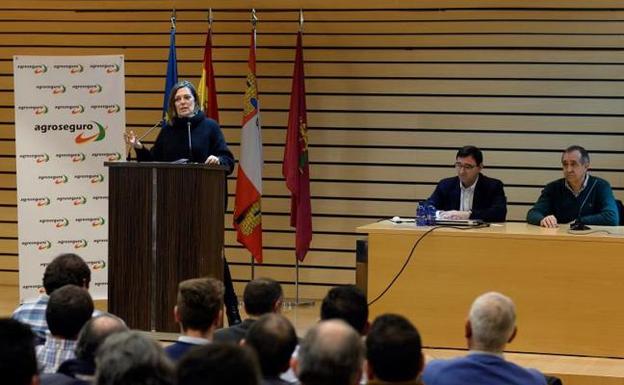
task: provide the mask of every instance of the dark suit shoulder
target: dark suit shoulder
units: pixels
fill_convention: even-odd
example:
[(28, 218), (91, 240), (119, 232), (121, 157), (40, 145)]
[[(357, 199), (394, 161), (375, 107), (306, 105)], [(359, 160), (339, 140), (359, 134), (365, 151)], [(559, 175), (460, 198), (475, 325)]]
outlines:
[(492, 185), (503, 185), (503, 182), (500, 180), (495, 178), (489, 177), (483, 174), (479, 174), (479, 179), (477, 183), (481, 182), (485, 184)]
[(245, 336), (248, 330), (251, 326), (255, 320), (251, 319), (246, 319), (241, 323), (230, 327), (217, 330), (214, 335), (214, 342), (222, 342), (239, 343)]
[(446, 186), (445, 187), (450, 185), (459, 184), (459, 177), (455, 176), (454, 177), (450, 177), (442, 179), (438, 182), (438, 185), (442, 186)]

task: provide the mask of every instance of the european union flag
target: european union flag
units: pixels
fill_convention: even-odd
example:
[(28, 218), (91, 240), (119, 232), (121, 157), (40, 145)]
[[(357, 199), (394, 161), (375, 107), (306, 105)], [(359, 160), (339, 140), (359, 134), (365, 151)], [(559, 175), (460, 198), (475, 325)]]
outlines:
[(168, 102), (170, 93), (172, 88), (177, 82), (178, 75), (177, 68), (177, 63), (175, 41), (175, 24), (173, 24), (171, 29), (170, 38), (169, 54), (167, 68), (166, 80), (165, 85), (163, 105), (163, 111), (162, 115), (165, 120), (167, 119)]

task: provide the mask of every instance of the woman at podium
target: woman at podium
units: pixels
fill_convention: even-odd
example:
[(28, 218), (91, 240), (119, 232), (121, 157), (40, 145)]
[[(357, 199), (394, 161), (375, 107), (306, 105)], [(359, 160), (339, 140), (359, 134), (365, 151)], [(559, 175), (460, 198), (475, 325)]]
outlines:
[[(195, 87), (188, 81), (184, 80), (175, 84), (171, 90), (169, 98), (166, 118), (160, 124), (162, 128), (154, 144), (151, 149), (147, 149), (132, 130), (124, 134), (125, 142), (135, 150), (138, 161), (187, 162), (227, 166), (227, 175), (232, 174), (234, 167), (234, 157), (228, 147), (218, 123), (214, 120), (206, 117), (197, 102), (198, 96)], [(238, 300), (235, 294), (228, 264), (225, 259), (224, 264), (225, 305), (229, 325), (240, 323), (241, 321), (238, 309)], [(225, 202), (227, 205), (227, 190)]]

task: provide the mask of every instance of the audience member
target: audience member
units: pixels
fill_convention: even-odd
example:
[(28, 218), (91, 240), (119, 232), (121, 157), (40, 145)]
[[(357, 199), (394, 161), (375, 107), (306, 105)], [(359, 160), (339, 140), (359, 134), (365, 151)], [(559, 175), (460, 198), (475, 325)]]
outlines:
[(343, 321), (334, 319), (320, 322), (309, 331), (301, 342), (298, 355), (292, 362), (293, 368), (302, 385), (355, 385), (359, 383), (362, 373), (362, 366), (364, 358), (364, 347), (359, 334), (350, 326)]
[(215, 343), (206, 345), (193, 349), (180, 360), (177, 369), (177, 385), (203, 385), (207, 384), (232, 385), (260, 385), (260, 372), (255, 354), (248, 348), (232, 344)]
[[(362, 290), (353, 285), (336, 286), (328, 291), (321, 304), (320, 317), (322, 321), (327, 320), (336, 319), (341, 320), (347, 323), (352, 327), (361, 335), (366, 335), (369, 327), (368, 314), (369, 316), (368, 306), (365, 295)], [(282, 379), (290, 383), (297, 383), (298, 379), (294, 371), (291, 369), (281, 375)], [(366, 373), (362, 373), (362, 383), (367, 383)], [(293, 358), (297, 358), (299, 348), (297, 348), (293, 354)]]
[(366, 339), (366, 347), (368, 384), (373, 385), (389, 384), (416, 385), (421, 383), (418, 377), (422, 370), (424, 363), (421, 347), (421, 338), (416, 328), (403, 316), (392, 314), (378, 316), (372, 324)]
[(42, 385), (54, 385), (77, 384), (87, 385), (94, 383), (95, 373), (95, 355), (98, 348), (108, 336), (119, 332), (128, 331), (127, 327), (122, 321), (117, 318), (106, 315), (91, 318), (82, 328), (79, 334), (75, 351), (76, 358), (67, 360), (60, 365), (57, 373), (42, 375), (41, 382)]
[(589, 174), (590, 161), (589, 154), (585, 148), (577, 145), (573, 145), (565, 149), (561, 158), (563, 177), (547, 184), (542, 191), (540, 196), (534, 205), (527, 213), (527, 223), (550, 228), (556, 227), (560, 224), (576, 221), (586, 225), (604, 225), (615, 226), (619, 224), (619, 217), (618, 210), (610, 184), (606, 180)]
[[(46, 292), (34, 300), (25, 302), (14, 311), (12, 318), (17, 320), (30, 326), (35, 334), (37, 345), (43, 344), (46, 338), (48, 327), (46, 320), (46, 308), (49, 300), (49, 296), (57, 289), (69, 284), (78, 286), (88, 289), (91, 278), (91, 273), (89, 268), (79, 255), (69, 253), (59, 255), (46, 267), (43, 277), (43, 286)], [(100, 315), (102, 313), (96, 310), (94, 316)]]
[(95, 385), (174, 385), (174, 371), (173, 366), (158, 343), (136, 331), (127, 331), (113, 334), (107, 338), (96, 353), (96, 368)]
[(274, 280), (269, 278), (260, 278), (250, 281), (246, 286), (243, 295), (244, 307), (248, 317), (242, 323), (215, 331), (215, 341), (220, 342), (226, 342), (239, 343), (244, 337), (251, 325), (262, 315), (273, 312), (279, 312), (283, 301), (283, 292), (280, 284)]
[(544, 375), (534, 369), (525, 369), (504, 359), (503, 352), (506, 344), (512, 341), (516, 335), (517, 329), (515, 323), (515, 308), (511, 299), (499, 293), (489, 292), (478, 297), (472, 305), (465, 328), (465, 335), (470, 352), (467, 356), (448, 360), (433, 360), (426, 365), (423, 374), (423, 382), (428, 385), (458, 385), (469, 384), (492, 385), (542, 385), (547, 384)]
[(94, 308), (93, 302), (89, 293), (84, 288), (73, 285), (66, 285), (56, 290), (50, 295), (49, 302), (46, 308), (46, 318), (49, 329), (44, 345), (37, 346), (37, 357), (42, 373), (55, 373), (60, 365), (66, 360), (74, 358), (77, 337), (84, 324), (91, 318)]
[(37, 385), (39, 382), (34, 344), (34, 334), (28, 326), (12, 319), (0, 319), (0, 373), (2, 373), (2, 383), (13, 385)]
[(245, 345), (249, 346), (254, 349), (257, 354), (262, 374), (262, 385), (286, 385), (291, 383), (284, 380), (280, 379), (280, 375), (289, 369), (290, 360), (298, 342), (297, 336), (294, 328), (288, 319), (279, 314), (266, 314), (252, 324), (248, 331), (244, 340)]
[(322, 301), (320, 314), (321, 320), (338, 319), (343, 320), (353, 327), (356, 331), (362, 335), (366, 335), (369, 327), (368, 314), (369, 316), (368, 306), (365, 294), (357, 287), (353, 285), (336, 286), (330, 290)]
[(180, 324), (182, 334), (175, 343), (164, 349), (167, 354), (172, 360), (179, 360), (184, 353), (194, 346), (206, 344), (212, 341), (214, 333), (222, 317), (222, 312), (224, 297), (224, 286), (221, 282), (213, 278), (196, 278), (183, 281), (178, 286), (177, 304), (174, 309), (175, 320)]
[(481, 173), (483, 166), (483, 155), (480, 149), (474, 146), (464, 146), (458, 150), (455, 160), (455, 168), (458, 176), (443, 179), (439, 182), (431, 196), (427, 200), (441, 212), (437, 215), (443, 219), (481, 219), (488, 222), (505, 222), (507, 210), (503, 183), (497, 179), (488, 177)]

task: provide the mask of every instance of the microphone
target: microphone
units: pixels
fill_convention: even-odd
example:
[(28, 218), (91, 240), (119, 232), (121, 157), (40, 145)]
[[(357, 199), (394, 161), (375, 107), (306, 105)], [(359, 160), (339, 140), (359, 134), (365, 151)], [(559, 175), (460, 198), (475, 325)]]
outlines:
[[(139, 142), (143, 139), (152, 131), (156, 128), (158, 127), (162, 127), (162, 126), (163, 120), (159, 121), (154, 125), (147, 130), (143, 135), (138, 138), (137, 137), (137, 142)], [(128, 152), (126, 159), (128, 161), (132, 160), (131, 159), (131, 154), (132, 146), (129, 147)]]
[(597, 182), (595, 179), (588, 193), (584, 199), (580, 207), (578, 212), (577, 217), (571, 224), (570, 222), (570, 230), (579, 231), (588, 230), (591, 228), (586, 225), (580, 220), (581, 213), (584, 206), (592, 192)]
[(187, 123), (188, 142), (189, 150), (189, 160), (192, 161), (193, 157), (192, 153), (192, 149), (191, 130), (191, 124), (190, 119)]

